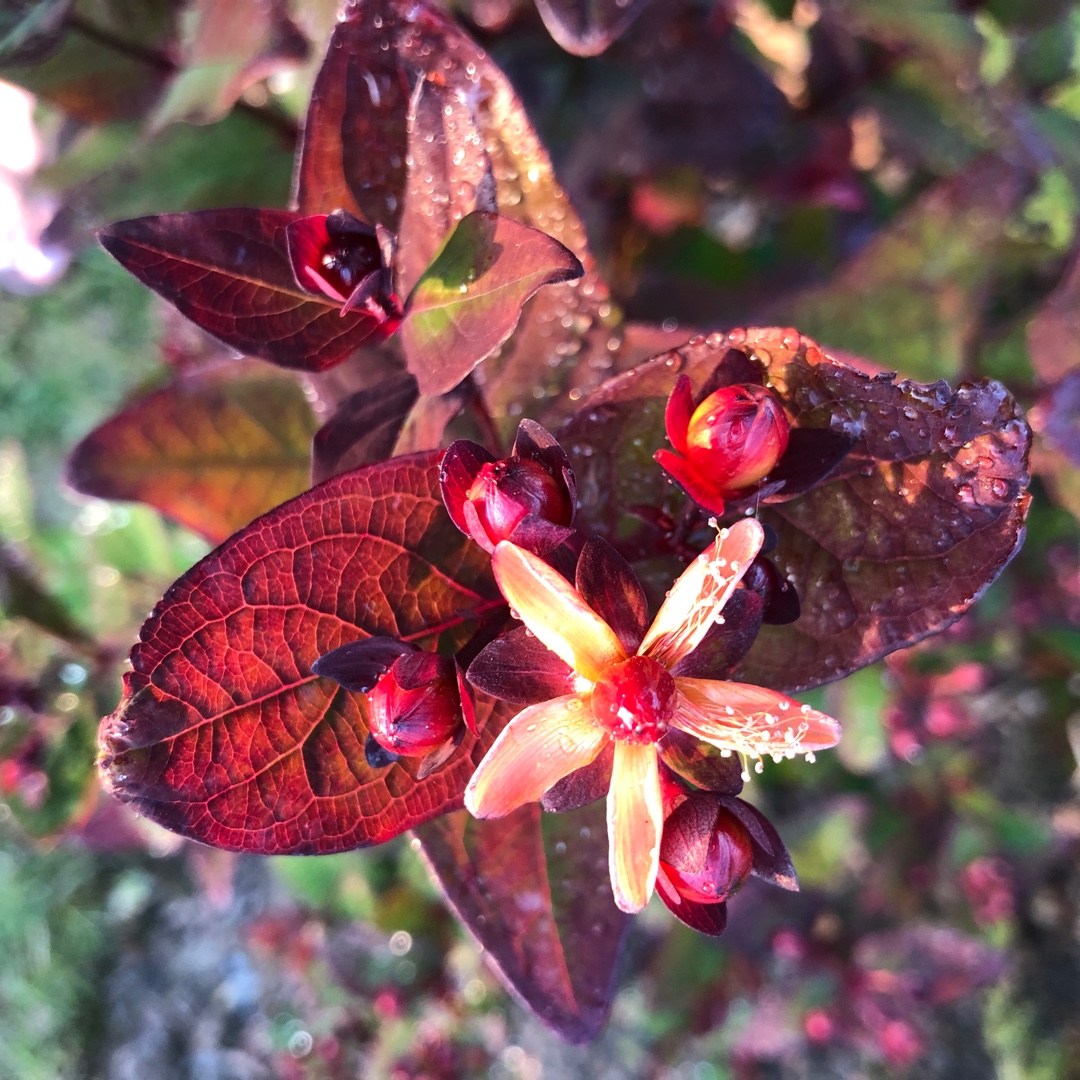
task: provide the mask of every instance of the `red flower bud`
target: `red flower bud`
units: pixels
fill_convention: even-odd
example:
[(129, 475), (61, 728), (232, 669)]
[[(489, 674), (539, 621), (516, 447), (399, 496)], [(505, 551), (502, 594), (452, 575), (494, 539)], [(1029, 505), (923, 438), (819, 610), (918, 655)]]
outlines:
[(387, 672), (381, 676), (368, 695), (369, 725), (372, 736), (382, 747), (396, 754), (407, 756), (425, 755), (440, 748), (460, 732), (465, 722), (456, 663), (452, 658), (428, 652), (412, 652), (397, 658)]
[(717, 513), (723, 513), (725, 500), (745, 494), (766, 477), (777, 464), (788, 445), (790, 426), (779, 402), (767, 387), (751, 384), (739, 384), (725, 387), (710, 394), (695, 407), (688, 378), (680, 376), (669, 400), (665, 419), (668, 437), (677, 453), (661, 449), (654, 457), (696, 502)]
[(568, 525), (572, 518), (572, 508), (566, 487), (561, 478), (557, 479), (535, 461), (513, 457), (483, 465), (465, 496), (474, 508), (478, 519), (492, 545), (511, 537), (516, 527), (525, 517), (533, 515), (558, 525)]
[(661, 869), (671, 886), (686, 900), (699, 904), (720, 903), (739, 890), (750, 875), (754, 859), (753, 845), (747, 829), (732, 813), (721, 806), (715, 796), (707, 793), (696, 793), (687, 797), (665, 820), (660, 849)]
[(539, 425), (526, 419), (520, 425), (511, 456), (497, 460), (485, 448), (463, 439), (450, 445), (444, 456), (440, 478), (444, 504), (458, 528), (491, 553), (501, 540), (509, 540), (543, 557), (549, 554), (571, 535), (576, 502), (576, 487), (566, 454), (552, 436)]

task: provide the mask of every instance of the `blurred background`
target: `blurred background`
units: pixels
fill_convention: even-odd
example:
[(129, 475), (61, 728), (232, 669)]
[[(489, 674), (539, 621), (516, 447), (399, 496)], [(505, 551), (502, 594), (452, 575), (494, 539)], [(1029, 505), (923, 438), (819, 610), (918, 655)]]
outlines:
[[(0, 1078), (197, 1078), (655, 1078), (659, 1080), (820, 1077), (1049, 1078), (1080, 1076), (1080, 541), (1080, 265), (1076, 260), (1080, 173), (1080, 6), (1059, 0), (641, 0), (594, 5), (621, 34), (599, 56), (572, 56), (550, 37), (582, 47), (552, 0), (458, 0), (449, 6), (512, 78), (588, 230), (594, 253), (624, 315), (676, 332), (780, 323), (917, 380), (999, 378), (1024, 403), (1035, 431), (1033, 500), (1025, 548), (974, 609), (945, 633), (806, 698), (844, 721), (844, 741), (811, 769), (785, 761), (756, 780), (760, 801), (789, 844), (803, 887), (796, 896), (750, 882), (733, 904), (726, 937), (702, 939), (655, 905), (636, 920), (607, 1030), (590, 1048), (565, 1046), (508, 997), (442, 903), (408, 837), (374, 850), (304, 860), (237, 857), (195, 846), (157, 829), (99, 793), (93, 767), (96, 722), (116, 706), (125, 658), (151, 605), (209, 545), (147, 504), (89, 499), (65, 485), (65, 460), (75, 444), (125, 405), (136, 410), (203, 341), (93, 244), (100, 224), (141, 214), (228, 205), (285, 206), (299, 122), (336, 13), (334, 0), (1, 0), (0, 5), (0, 859)], [(278, 501), (305, 488), (313, 417), (297, 389), (295, 430), (281, 450)], [(182, 441), (147, 471), (243, 468)]]

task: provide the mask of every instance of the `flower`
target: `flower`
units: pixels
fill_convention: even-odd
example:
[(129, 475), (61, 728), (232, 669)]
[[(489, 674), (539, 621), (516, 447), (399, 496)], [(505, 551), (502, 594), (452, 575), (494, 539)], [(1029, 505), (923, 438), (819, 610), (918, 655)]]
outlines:
[(726, 500), (744, 495), (756, 487), (775, 467), (787, 448), (790, 428), (787, 418), (777, 398), (764, 386), (746, 383), (724, 386), (710, 393), (695, 406), (688, 377), (680, 375), (669, 398), (665, 416), (666, 433), (676, 452), (663, 449), (656, 452), (655, 460), (698, 503), (714, 513), (723, 514)]
[[(495, 546), (493, 569), (505, 597), (534, 639), (521, 639), (522, 670), (515, 671), (513, 634), (488, 646), (469, 667), (469, 682), (483, 690), (513, 699), (514, 687), (525, 682), (555, 689), (557, 695), (526, 708), (511, 719), (478, 766), (465, 791), (465, 806), (477, 817), (499, 817), (543, 796), (563, 779), (592, 765), (610, 748), (612, 757), (607, 803), (610, 874), (615, 901), (623, 911), (636, 912), (646, 905), (657, 879), (664, 814), (660, 767), (662, 756), (679, 773), (678, 757), (666, 745), (671, 734), (679, 747), (684, 735), (745, 758), (808, 756), (837, 742), (840, 728), (834, 719), (761, 686), (683, 675), (687, 666), (699, 674), (693, 655), (723, 618), (722, 612), (760, 548), (764, 533), (757, 520), (745, 519), (719, 533), (718, 540), (695, 559), (676, 582), (647, 631), (645, 595), (631, 568), (602, 540), (582, 550), (575, 588), (538, 557), (507, 541)], [(534, 653), (538, 642), (563, 662), (544, 667)], [(494, 645), (495, 662), (483, 660)]]
[(520, 421), (511, 456), (498, 460), (482, 446), (467, 440), (458, 440), (445, 451), (440, 471), (440, 486), (447, 511), (458, 528), (491, 554), (498, 543), (506, 539), (540, 556), (547, 556), (570, 536), (576, 504), (576, 486), (566, 452), (542, 426), (528, 419)]
[(345, 211), (339, 210), (329, 215), (314, 215), (300, 218), (286, 226), (286, 239), (290, 263), (298, 285), (306, 291), (323, 295), (341, 304), (340, 316), (359, 308), (381, 323), (383, 336), (389, 337), (400, 325), (402, 314), (401, 303), (393, 292), (392, 271), (394, 239), (382, 226), (371, 227)]
[(443, 765), (461, 742), (466, 730), (476, 733), (472, 703), (455, 659), (423, 650), (394, 638), (375, 637), (345, 644), (320, 657), (311, 668), (315, 674), (334, 679), (346, 690), (367, 694), (369, 736), (364, 750), (369, 764), (375, 768), (387, 766), (402, 757), (421, 757), (416, 776), (422, 779)]

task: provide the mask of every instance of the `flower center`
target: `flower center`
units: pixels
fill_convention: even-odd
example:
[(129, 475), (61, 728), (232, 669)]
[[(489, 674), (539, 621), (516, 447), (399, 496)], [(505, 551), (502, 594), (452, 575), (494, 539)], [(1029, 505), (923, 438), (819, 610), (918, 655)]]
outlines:
[(666, 731), (675, 710), (676, 689), (674, 679), (662, 665), (649, 657), (635, 656), (606, 670), (595, 685), (591, 698), (591, 706), (595, 720), (615, 738), (625, 742), (651, 744), (661, 738)]

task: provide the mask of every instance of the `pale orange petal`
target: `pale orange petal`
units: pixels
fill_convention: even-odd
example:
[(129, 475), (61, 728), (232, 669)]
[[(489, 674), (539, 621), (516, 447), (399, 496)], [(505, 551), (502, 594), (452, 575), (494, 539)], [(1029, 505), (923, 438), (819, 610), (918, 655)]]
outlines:
[(607, 800), (607, 817), (609, 848), (609, 870), (616, 904), (623, 911), (634, 913), (645, 907), (652, 893), (658, 872), (660, 839), (663, 822), (663, 809), (656, 747), (651, 744), (635, 744), (615, 741), (611, 784)]
[(587, 702), (577, 695), (567, 695), (529, 707), (518, 714), (508, 723), (477, 767), (466, 789), (464, 798), (466, 808), (477, 818), (500, 817), (527, 803), (539, 801), (548, 789), (568, 774), (592, 762), (607, 742), (608, 734), (593, 721)]
[(504, 541), (495, 547), (492, 563), (498, 583), (512, 610), (538, 639), (578, 673), (594, 683), (606, 668), (628, 658), (619, 640), (604, 620), (588, 605), (570, 583), (541, 559), (509, 542)]
[(713, 745), (757, 758), (771, 756), (777, 759), (807, 754), (834, 746), (840, 738), (840, 724), (831, 717), (767, 688), (749, 684), (677, 677), (675, 681), (679, 694), (673, 725)]
[(724, 606), (760, 549), (764, 538), (763, 529), (756, 519), (746, 518), (722, 530), (717, 540), (690, 564), (673, 586), (646, 634), (639, 651), (640, 655), (647, 655), (669, 668), (695, 649), (721, 613)]

